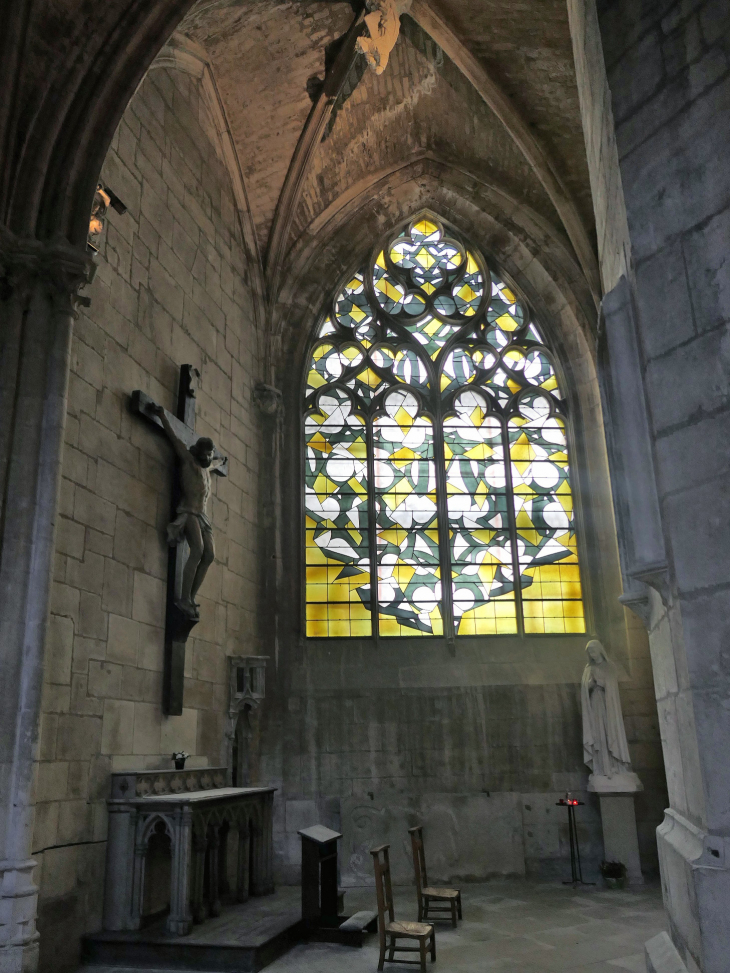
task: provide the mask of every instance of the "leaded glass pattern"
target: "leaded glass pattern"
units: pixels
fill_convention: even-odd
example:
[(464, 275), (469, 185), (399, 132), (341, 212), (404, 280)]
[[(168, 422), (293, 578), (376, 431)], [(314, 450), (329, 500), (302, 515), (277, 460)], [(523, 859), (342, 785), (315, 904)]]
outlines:
[(552, 353), (524, 300), (475, 249), (449, 233), (432, 217), (420, 217), (394, 238), (340, 288), (314, 335), (306, 381), (304, 409), (305, 479), (306, 635), (313, 637), (470, 636), (584, 632), (585, 624), (566, 433), (567, 406), (556, 375)]

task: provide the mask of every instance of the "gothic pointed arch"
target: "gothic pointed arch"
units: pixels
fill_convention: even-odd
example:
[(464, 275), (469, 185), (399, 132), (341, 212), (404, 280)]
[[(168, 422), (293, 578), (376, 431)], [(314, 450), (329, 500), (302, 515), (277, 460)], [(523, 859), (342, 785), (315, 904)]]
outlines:
[(586, 631), (568, 454), (568, 409), (553, 350), (529, 305), (489, 258), (426, 210), (375, 248), (369, 261), (337, 289), (313, 333), (304, 388), (305, 633), (314, 637), (538, 635)]

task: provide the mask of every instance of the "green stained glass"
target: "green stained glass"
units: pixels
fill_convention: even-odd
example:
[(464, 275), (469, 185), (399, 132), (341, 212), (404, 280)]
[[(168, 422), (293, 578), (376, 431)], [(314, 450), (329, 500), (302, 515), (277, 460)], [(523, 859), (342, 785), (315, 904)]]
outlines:
[(320, 395), (318, 412), (309, 413), (305, 420), (305, 530), (307, 615), (306, 632), (313, 636), (369, 636), (371, 632), (367, 452), (365, 419), (353, 411), (350, 400), (340, 392)]
[(307, 394), (330, 383), (346, 378), (349, 374), (353, 373), (364, 360), (363, 350), (354, 345), (348, 344), (336, 346), (325, 341), (314, 350), (307, 380)]
[(406, 326), (413, 337), (423, 348), (430, 358), (435, 359), (448, 340), (463, 329), (463, 325), (455, 325), (444, 322), (433, 316), (429, 316), (414, 325), (408, 324)]
[(445, 418), (443, 428), (448, 520), (455, 634), (509, 634), (517, 631), (513, 562), (503, 440), (503, 423), (498, 415), (491, 413), (485, 396), (474, 391), (462, 391), (455, 400), (455, 414)]
[(518, 414), (511, 419), (509, 425), (510, 455), (520, 581), (525, 612), (525, 630), (531, 632), (584, 632), (584, 616), (582, 603), (572, 495), (570, 485), (564, 420), (555, 414), (548, 397), (535, 394), (521, 400)]
[(479, 255), (429, 217), (418, 220), (384, 246), (371, 265), (357, 272), (341, 287), (313, 342), (305, 388), (306, 633), (318, 637), (477, 636), (585, 631), (585, 626), (565, 431), (565, 405), (549, 347), (516, 292)]
[(492, 273), (491, 277), (492, 287), (492, 297), (487, 317), (490, 324), (496, 324), (503, 332), (512, 333), (524, 324), (524, 311), (511, 288)]
[(446, 392), (457, 389), (471, 382), (477, 374), (477, 370), (483, 358), (479, 353), (472, 354), (468, 348), (456, 347), (448, 355), (442, 364), (441, 381), (441, 391)]
[(386, 395), (383, 414), (373, 420), (373, 440), (379, 627), (383, 635), (420, 634), (442, 634), (441, 587), (439, 556), (433, 428), (430, 420), (418, 414), (418, 402), (412, 394), (404, 390), (396, 390)]
[(373, 351), (371, 358), (372, 362), (377, 368), (386, 370), (394, 378), (405, 384), (419, 386), (427, 386), (429, 382), (429, 374), (422, 355), (417, 348), (396, 348), (386, 345), (382, 345)]

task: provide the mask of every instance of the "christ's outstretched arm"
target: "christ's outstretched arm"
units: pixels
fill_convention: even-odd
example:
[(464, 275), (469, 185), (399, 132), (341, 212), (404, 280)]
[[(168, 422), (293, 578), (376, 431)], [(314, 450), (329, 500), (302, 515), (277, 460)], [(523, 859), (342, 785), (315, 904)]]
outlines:
[(185, 444), (177, 435), (170, 424), (163, 407), (158, 405), (151, 405), (150, 411), (159, 418), (166, 433), (175, 451), (179, 458), (184, 459), (189, 458), (189, 452), (188, 448)]

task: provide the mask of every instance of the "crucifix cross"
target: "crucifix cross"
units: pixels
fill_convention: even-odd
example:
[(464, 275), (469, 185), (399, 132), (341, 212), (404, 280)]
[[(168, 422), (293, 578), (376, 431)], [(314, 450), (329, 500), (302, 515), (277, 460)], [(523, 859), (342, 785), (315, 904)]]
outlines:
[(210, 488), (209, 473), (227, 477), (228, 462), (206, 437), (198, 437), (195, 432), (195, 394), (200, 378), (199, 372), (191, 365), (182, 365), (181, 369), (176, 416), (167, 411), (140, 390), (133, 391), (131, 398), (132, 410), (163, 431), (172, 445), (178, 457), (176, 473), (173, 480), (171, 522), (168, 528), (169, 549), (163, 680), (163, 710), (167, 716), (182, 714), (186, 642), (199, 617), (194, 597), (214, 557), (212, 526), (207, 518), (206, 505)]

